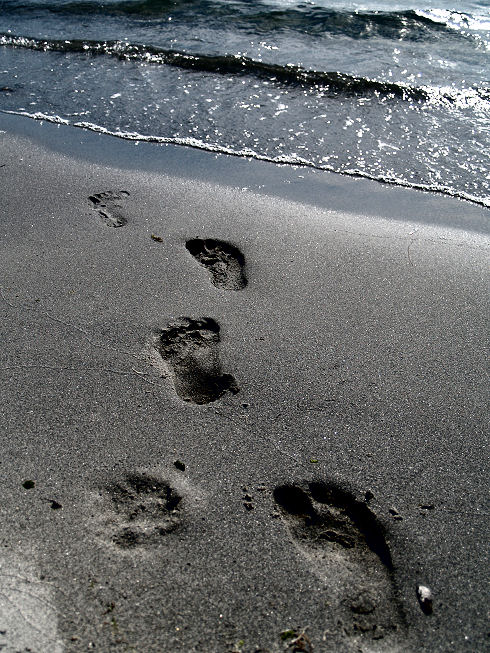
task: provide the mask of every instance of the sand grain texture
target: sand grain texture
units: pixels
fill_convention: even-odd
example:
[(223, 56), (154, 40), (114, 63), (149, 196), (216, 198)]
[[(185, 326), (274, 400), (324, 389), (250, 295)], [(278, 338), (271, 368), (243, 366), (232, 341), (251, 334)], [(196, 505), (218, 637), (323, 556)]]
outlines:
[[(10, 616), (0, 624), (2, 645), (31, 647), (29, 630), (18, 636), (17, 604), (8, 602), (32, 584), (32, 611), (43, 638), (35, 651), (135, 651), (147, 653), (222, 651), (316, 651), (476, 651), (486, 647), (486, 590), (482, 568), (487, 542), (484, 445), (487, 390), (482, 352), (487, 336), (488, 235), (483, 228), (489, 212), (470, 204), (364, 181), (232, 159), (176, 147), (138, 146), (99, 135), (0, 115), (2, 216), (1, 313), (3, 341), (0, 357), (2, 484), (1, 562), (18, 560), (19, 573), (0, 592)], [(220, 254), (212, 243), (232, 243), (247, 264)], [(217, 279), (246, 278), (246, 288), (220, 288)], [(421, 602), (420, 586), (431, 588), (431, 613)], [(185, 245), (195, 239), (200, 247), (194, 254)], [(100, 193), (128, 193), (110, 201)]]

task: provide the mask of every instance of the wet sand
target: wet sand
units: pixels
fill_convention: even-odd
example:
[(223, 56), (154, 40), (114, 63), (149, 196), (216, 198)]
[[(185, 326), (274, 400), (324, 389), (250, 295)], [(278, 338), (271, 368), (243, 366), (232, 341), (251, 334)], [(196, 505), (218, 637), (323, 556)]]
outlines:
[(450, 198), (350, 178), (167, 146), (124, 142), (101, 135), (0, 115), (2, 216), (1, 297), (2, 482), (0, 572), (0, 645), (3, 651), (243, 651), (476, 651), (486, 646), (487, 505), (485, 344), (488, 332), (488, 210)]

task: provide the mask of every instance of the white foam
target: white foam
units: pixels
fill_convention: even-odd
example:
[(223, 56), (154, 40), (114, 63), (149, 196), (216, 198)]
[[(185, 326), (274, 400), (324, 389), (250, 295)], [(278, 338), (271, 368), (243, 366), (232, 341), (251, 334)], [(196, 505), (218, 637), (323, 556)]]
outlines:
[(6, 110), (2, 112), (4, 113), (24, 116), (37, 120), (45, 121), (57, 124), (70, 125), (70, 123), (68, 120), (64, 119), (57, 115), (53, 115), (45, 114), (41, 112), (30, 113), (26, 111), (20, 111)]
[(470, 35), (480, 42), (485, 49), (490, 49), (490, 42), (477, 33), (490, 31), (490, 17), (477, 15), (475, 16), (460, 12), (441, 9), (432, 9), (422, 10), (418, 9), (414, 12), (419, 16), (444, 25), (449, 28), (466, 35)]
[(490, 31), (490, 18), (485, 16), (474, 16), (461, 12), (435, 8), (424, 10), (415, 10), (415, 13), (420, 16), (444, 24), (453, 29), (466, 29), (476, 31)]

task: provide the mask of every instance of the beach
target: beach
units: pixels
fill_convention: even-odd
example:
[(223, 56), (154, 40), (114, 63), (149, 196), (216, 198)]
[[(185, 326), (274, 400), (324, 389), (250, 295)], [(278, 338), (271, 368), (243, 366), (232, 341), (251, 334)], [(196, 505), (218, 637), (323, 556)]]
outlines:
[(171, 145), (136, 143), (75, 128), (0, 114), (2, 216), (2, 447), (0, 647), (4, 651), (227, 651), (476, 651), (485, 649), (487, 621), (486, 380), (485, 344), (488, 338), (488, 209), (462, 200), (299, 167), (284, 166)]

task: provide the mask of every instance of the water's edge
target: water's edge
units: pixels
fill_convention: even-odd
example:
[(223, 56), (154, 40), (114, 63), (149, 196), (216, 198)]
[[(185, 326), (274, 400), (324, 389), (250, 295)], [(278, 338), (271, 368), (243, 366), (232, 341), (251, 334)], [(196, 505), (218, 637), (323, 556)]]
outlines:
[(426, 189), (405, 188), (369, 179), (303, 166), (290, 162), (272, 162), (234, 153), (223, 153), (185, 144), (131, 140), (116, 137), (105, 131), (99, 132), (64, 124), (4, 112), (0, 112), (0, 143), (3, 133), (31, 141), (50, 151), (75, 159), (79, 158), (98, 165), (160, 174), (210, 183), (288, 200), (315, 207), (358, 215), (360, 226), (364, 217), (373, 217), (399, 221), (409, 225), (426, 224), (484, 234), (490, 234), (489, 209), (474, 203)]
[(112, 131), (102, 126), (83, 121), (71, 122), (63, 118), (38, 112), (32, 113), (21, 111), (0, 111), (0, 114), (16, 115), (37, 121), (78, 128), (132, 142), (151, 143), (155, 144), (183, 146), (214, 153), (243, 158), (249, 158), (269, 163), (293, 166), (298, 166), (324, 172), (328, 172), (347, 177), (359, 178), (371, 180), (382, 184), (426, 192), (430, 192), (457, 199), (486, 208), (490, 208), (490, 202), (463, 192), (452, 191), (443, 186), (411, 183), (406, 181), (382, 176), (371, 175), (358, 170), (352, 171), (340, 171), (331, 166), (321, 166), (297, 156), (287, 156), (269, 157), (256, 152), (250, 149), (236, 150), (216, 144), (212, 144), (193, 138), (181, 138), (146, 135), (135, 132)]

